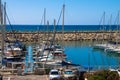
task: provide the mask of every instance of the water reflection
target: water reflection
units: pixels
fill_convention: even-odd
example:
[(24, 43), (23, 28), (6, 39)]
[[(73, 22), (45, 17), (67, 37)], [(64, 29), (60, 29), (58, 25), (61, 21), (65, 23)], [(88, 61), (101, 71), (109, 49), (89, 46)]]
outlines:
[(66, 41), (64, 44), (65, 50), (66, 50), (65, 52), (67, 55), (68, 60), (70, 60), (74, 63), (82, 65), (89, 65), (89, 64), (94, 66), (96, 65), (100, 66), (98, 65), (106, 65), (104, 66), (108, 65), (106, 66), (113, 65), (118, 65), (119, 63), (120, 57), (119, 59), (120, 55), (119, 54), (109, 53), (104, 52), (106, 51), (95, 49), (93, 49), (93, 45), (97, 43), (98, 42), (88, 41)]

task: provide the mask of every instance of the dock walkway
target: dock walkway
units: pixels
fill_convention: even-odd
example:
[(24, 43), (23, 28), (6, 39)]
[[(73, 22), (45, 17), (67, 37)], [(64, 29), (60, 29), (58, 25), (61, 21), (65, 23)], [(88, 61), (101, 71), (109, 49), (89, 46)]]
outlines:
[(5, 75), (7, 76), (3, 76), (3, 80), (49, 80), (48, 75), (27, 75), (23, 76), (13, 75)]

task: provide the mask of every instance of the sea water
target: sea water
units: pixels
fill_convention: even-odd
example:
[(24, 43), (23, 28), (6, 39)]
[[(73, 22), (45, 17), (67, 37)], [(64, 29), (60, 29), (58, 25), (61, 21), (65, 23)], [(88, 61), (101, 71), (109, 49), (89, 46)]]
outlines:
[[(117, 25), (111, 25), (113, 26), (106, 25), (102, 26), (104, 25), (65, 25), (64, 27), (64, 31), (72, 31), (70, 32), (75, 31), (92, 31), (107, 30), (117, 30)], [(16, 31), (22, 31), (22, 32), (26, 31), (30, 31), (34, 32), (35, 31), (48, 31), (46, 30), (53, 31), (54, 30), (54, 26), (52, 25), (51, 24), (47, 30), (47, 26), (41, 25), (7, 25), (6, 28), (7, 31), (15, 30)], [(56, 27), (56, 31), (62, 31), (62, 25), (57, 25)]]
[(64, 48), (65, 46), (65, 54), (67, 54), (67, 59), (68, 61), (72, 61), (72, 63), (78, 64), (84, 66), (91, 66), (96, 67), (94, 66), (101, 67), (99, 66), (103, 67), (103, 66), (107, 68), (111, 66), (112, 67), (116, 67), (118, 66), (120, 62), (119, 63), (120, 59), (120, 54), (114, 53), (107, 53), (103, 50), (99, 50), (98, 48), (98, 50), (94, 49), (93, 45), (95, 44), (94, 42), (86, 41), (72, 41), (68, 42), (65, 42)]

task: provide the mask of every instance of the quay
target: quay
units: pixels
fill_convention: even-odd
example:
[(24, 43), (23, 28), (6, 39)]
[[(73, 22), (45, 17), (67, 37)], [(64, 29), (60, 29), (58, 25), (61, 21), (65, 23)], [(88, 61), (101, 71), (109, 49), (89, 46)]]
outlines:
[(24, 76), (12, 75), (5, 75), (4, 77), (3, 75), (3, 80), (49, 80), (48, 75), (28, 75)]
[[(92, 40), (96, 41), (105, 40), (110, 40), (114, 41), (116, 40), (116, 36), (118, 41), (120, 40), (120, 38), (118, 34), (116, 31), (111, 31), (113, 32), (109, 31), (73, 31), (71, 32), (64, 32), (64, 37), (61, 36), (63, 36), (62, 33), (63, 32), (56, 32), (56, 35), (55, 40), (58, 41), (64, 40), (65, 41), (73, 41), (88, 40)], [(15, 32), (15, 34), (11, 32), (7, 32), (6, 35), (9, 40), (13, 41), (15, 39), (14, 36), (15, 35), (17, 39), (23, 42), (38, 42), (42, 40), (47, 40), (47, 38), (49, 35), (49, 40), (51, 40), (53, 36), (53, 32), (49, 32), (49, 34), (46, 32), (38, 32), (40, 33), (36, 32)], [(0, 39), (2, 38), (0, 33)], [(45, 37), (46, 35), (47, 37)]]

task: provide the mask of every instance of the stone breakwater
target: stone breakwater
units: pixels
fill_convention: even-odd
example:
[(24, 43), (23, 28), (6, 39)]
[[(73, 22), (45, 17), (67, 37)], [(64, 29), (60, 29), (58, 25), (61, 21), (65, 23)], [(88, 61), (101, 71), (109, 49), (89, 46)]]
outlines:
[[(59, 41), (64, 39), (66, 41), (72, 41), (87, 40), (104, 40), (102, 39), (106, 40), (110, 40), (110, 39), (114, 41), (115, 41), (117, 37), (117, 40), (120, 39), (120, 37), (118, 33), (114, 31), (111, 32), (107, 31), (96, 31), (92, 32), (94, 31), (86, 32), (78, 32), (72, 31), (74, 32), (64, 32), (64, 36), (63, 38), (62, 32), (56, 32), (56, 35), (55, 40)], [(37, 33), (39, 32), (15, 32), (15, 37), (16, 35), (17, 40), (19, 40), (23, 42), (39, 42), (41, 40), (51, 40), (53, 36), (53, 33), (51, 32), (50, 31), (48, 35), (47, 31), (46, 33), (42, 32)], [(7, 35), (6, 35), (9, 40), (15, 40), (14, 34), (10, 32), (7, 32)], [(1, 35), (0, 37), (1, 39)], [(49, 39), (48, 37), (49, 35)]]

